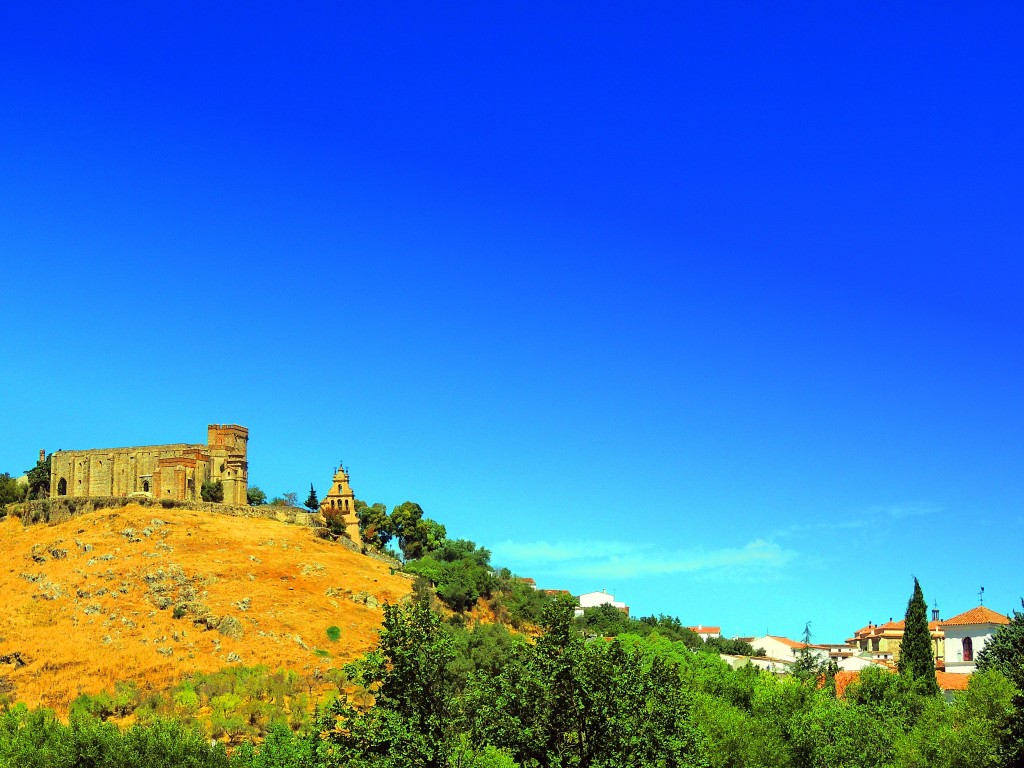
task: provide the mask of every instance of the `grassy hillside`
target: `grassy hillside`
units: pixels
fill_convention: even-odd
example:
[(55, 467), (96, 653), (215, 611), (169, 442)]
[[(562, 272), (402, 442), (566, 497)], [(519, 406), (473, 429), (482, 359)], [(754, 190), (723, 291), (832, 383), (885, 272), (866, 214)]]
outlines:
[(23, 526), (17, 519), (0, 520), (0, 695), (64, 712), (79, 693), (94, 694), (128, 679), (147, 689), (163, 690), (194, 671), (210, 672), (232, 664), (284, 667), (307, 673), (337, 667), (375, 646), (382, 616), (380, 604), (397, 601), (410, 592), (410, 580), (392, 573), (387, 565), (316, 537), (311, 529), (260, 519), (246, 519), (173, 509), (154, 509), (130, 505), (122, 509), (96, 511), (56, 525)]

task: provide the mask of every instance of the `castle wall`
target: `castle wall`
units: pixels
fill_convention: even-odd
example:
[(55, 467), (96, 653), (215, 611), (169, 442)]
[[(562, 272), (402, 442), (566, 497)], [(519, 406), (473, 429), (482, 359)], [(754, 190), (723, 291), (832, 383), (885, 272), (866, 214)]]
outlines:
[(230, 504), (247, 504), (247, 451), (248, 429), (234, 425), (210, 425), (208, 429), (209, 445), (183, 444), (55, 452), (51, 458), (51, 497), (125, 497), (135, 494), (148, 494), (154, 498), (181, 501), (200, 500), (202, 484), (208, 480), (221, 480), (225, 491), (224, 502)]

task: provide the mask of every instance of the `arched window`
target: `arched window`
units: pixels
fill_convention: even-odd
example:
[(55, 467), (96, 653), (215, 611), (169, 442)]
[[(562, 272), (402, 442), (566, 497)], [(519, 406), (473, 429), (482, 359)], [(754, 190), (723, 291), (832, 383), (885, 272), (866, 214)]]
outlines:
[(971, 637), (965, 637), (962, 642), (963, 656), (963, 661), (970, 662), (968, 661), (973, 661), (973, 645)]
[(335, 502), (332, 498), (332, 500), (330, 500), (330, 508), (335, 508)]
[(143, 491), (148, 493), (150, 490), (150, 484), (148, 480), (144, 480), (143, 483)]
[(344, 510), (347, 511), (349, 510), (349, 503), (348, 499), (345, 499), (344, 502)]
[(65, 478), (61, 477), (58, 482), (57, 487), (57, 493), (59, 496), (63, 496), (67, 494), (67, 482)]

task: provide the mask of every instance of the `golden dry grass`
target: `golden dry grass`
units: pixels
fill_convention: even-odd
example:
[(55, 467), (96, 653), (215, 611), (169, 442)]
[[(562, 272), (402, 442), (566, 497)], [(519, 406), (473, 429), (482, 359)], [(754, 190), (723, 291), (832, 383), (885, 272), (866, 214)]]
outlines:
[[(23, 527), (17, 519), (0, 520), (0, 658), (19, 654), (26, 665), (0, 664), (0, 677), (14, 686), (14, 697), (32, 706), (45, 705), (63, 714), (79, 692), (94, 694), (122, 680), (136, 682), (145, 690), (164, 690), (194, 671), (211, 672), (228, 665), (228, 654), (237, 654), (241, 664), (283, 667), (306, 673), (338, 666), (375, 646), (383, 612), (351, 600), (351, 593), (369, 593), (382, 603), (399, 601), (410, 592), (410, 580), (391, 573), (387, 565), (316, 537), (312, 530), (264, 519), (247, 519), (181, 510), (129, 507), (97, 511), (57, 525)], [(203, 609), (216, 617), (232, 616), (240, 622), (243, 637), (235, 639), (192, 622)], [(325, 631), (331, 625), (341, 628), (341, 640), (331, 643)], [(188, 602), (190, 613), (175, 620), (173, 606)], [(316, 647), (330, 652), (331, 659), (314, 655)]]

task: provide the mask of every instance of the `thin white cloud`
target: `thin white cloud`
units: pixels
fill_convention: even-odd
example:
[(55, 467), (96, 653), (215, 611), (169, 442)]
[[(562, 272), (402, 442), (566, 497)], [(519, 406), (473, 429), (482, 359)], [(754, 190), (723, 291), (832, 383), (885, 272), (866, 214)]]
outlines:
[(697, 549), (682, 551), (661, 550), (656, 545), (599, 540), (556, 542), (539, 541), (531, 542), (502, 541), (493, 548), (493, 562), (509, 565), (513, 570), (560, 577), (624, 579), (676, 574), (730, 574), (738, 580), (745, 580), (754, 575), (762, 577), (779, 572), (797, 555), (793, 552), (782, 548), (774, 542), (759, 539), (738, 547), (709, 550)]
[[(945, 509), (938, 505), (920, 502), (898, 504), (874, 505), (839, 519), (828, 519), (821, 521), (802, 524), (793, 524), (773, 533), (772, 537), (785, 537), (805, 533), (817, 533), (827, 531), (855, 530), (884, 525), (897, 520), (940, 513)], [(834, 513), (829, 513), (829, 517), (834, 517)]]

